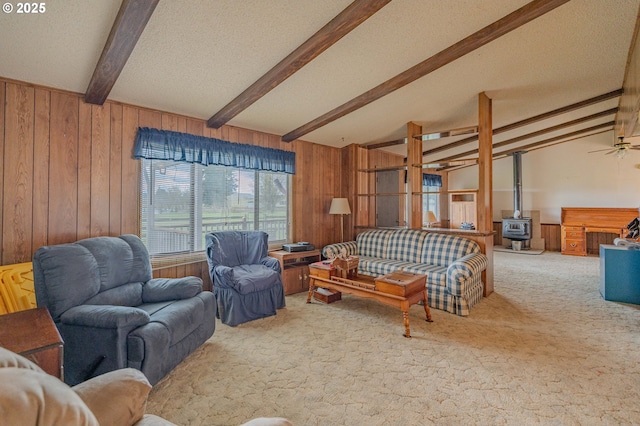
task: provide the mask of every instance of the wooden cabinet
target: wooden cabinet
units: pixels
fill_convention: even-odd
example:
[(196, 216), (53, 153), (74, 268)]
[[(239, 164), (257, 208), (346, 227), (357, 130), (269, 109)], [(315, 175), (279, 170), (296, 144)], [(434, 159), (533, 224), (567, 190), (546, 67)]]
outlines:
[(269, 256), (276, 258), (280, 264), (282, 272), (282, 279), (285, 295), (293, 294), (309, 290), (309, 264), (320, 261), (321, 260), (320, 251), (316, 250), (300, 252), (288, 252), (284, 250), (269, 251)]
[(449, 191), (449, 206), (450, 228), (459, 228), (464, 221), (472, 224), (477, 227), (477, 190), (462, 190), (460, 191)]
[(0, 315), (0, 346), (19, 354), (35, 363), (46, 372), (63, 380), (63, 341), (47, 309), (41, 307), (8, 314)]
[(563, 254), (582, 255), (586, 256), (586, 233), (583, 227), (565, 226), (561, 226), (561, 251)]

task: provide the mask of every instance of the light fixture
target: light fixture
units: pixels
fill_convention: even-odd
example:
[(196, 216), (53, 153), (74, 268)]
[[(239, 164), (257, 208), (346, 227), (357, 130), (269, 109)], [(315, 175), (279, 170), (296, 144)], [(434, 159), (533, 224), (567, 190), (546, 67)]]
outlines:
[(623, 158), (627, 155), (627, 149), (621, 148), (615, 152), (615, 156), (618, 158), (622, 159)]
[(347, 198), (333, 198), (330, 207), (329, 214), (339, 214), (341, 221), (341, 242), (344, 242), (344, 225), (343, 220), (345, 214), (351, 214), (349, 203)]
[(437, 224), (437, 219), (434, 212), (430, 210), (426, 212), (426, 219), (427, 227), (432, 227), (436, 222)]

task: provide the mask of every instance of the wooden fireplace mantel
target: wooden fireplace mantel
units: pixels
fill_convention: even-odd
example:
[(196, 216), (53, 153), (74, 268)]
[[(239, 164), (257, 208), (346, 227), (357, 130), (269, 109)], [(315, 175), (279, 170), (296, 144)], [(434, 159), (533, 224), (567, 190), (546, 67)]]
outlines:
[(639, 216), (639, 208), (561, 208), (561, 254), (587, 256), (586, 237), (586, 232), (594, 232), (613, 233), (623, 237), (626, 231), (626, 226), (635, 218)]

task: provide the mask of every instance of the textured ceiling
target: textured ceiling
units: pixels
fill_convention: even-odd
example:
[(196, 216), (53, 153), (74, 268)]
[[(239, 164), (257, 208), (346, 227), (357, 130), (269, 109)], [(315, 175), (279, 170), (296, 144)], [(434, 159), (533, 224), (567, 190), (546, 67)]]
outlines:
[[(405, 123), (415, 120), (425, 132), (477, 125), (477, 94), (484, 91), (493, 99), (493, 125), (498, 127), (621, 88), (640, 0), (572, 0), (562, 6), (377, 101), (304, 136), (304, 140), (333, 146), (391, 140), (406, 136)], [(351, 0), (161, 0), (108, 98), (113, 100), (208, 119), (349, 5)], [(394, 0), (276, 88), (231, 120), (228, 124), (281, 135), (295, 129), (398, 74), (528, 3), (524, 0)], [(57, 0), (46, 2), (47, 12), (37, 15), (0, 14), (0, 76), (81, 93), (85, 92), (118, 10), (121, 0)], [(615, 99), (520, 130), (518, 135), (618, 105)], [(613, 115), (583, 126), (613, 120)], [(514, 137), (515, 133), (500, 135), (500, 140)], [(446, 142), (433, 141), (431, 147)]]

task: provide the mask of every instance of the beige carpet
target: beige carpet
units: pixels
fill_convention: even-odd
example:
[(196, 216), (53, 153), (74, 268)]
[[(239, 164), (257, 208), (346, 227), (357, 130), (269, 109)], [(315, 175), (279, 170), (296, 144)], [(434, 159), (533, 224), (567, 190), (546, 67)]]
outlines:
[(316, 302), (307, 306), (304, 293), (287, 297), (287, 307), (276, 316), (232, 328), (219, 323), (213, 337), (152, 390), (147, 410), (181, 425), (236, 425), (258, 416), (285, 416), (296, 425), (599, 425), (640, 424), (640, 306), (604, 301), (599, 294), (599, 259), (595, 257), (576, 257), (547, 252), (538, 256), (522, 256), (511, 253), (495, 253), (495, 292), (472, 309), (470, 316), (465, 318), (432, 309), (434, 323), (425, 323), (422, 306), (411, 307), (411, 339), (404, 339), (401, 312), (373, 301), (345, 295), (342, 301), (327, 305)]

